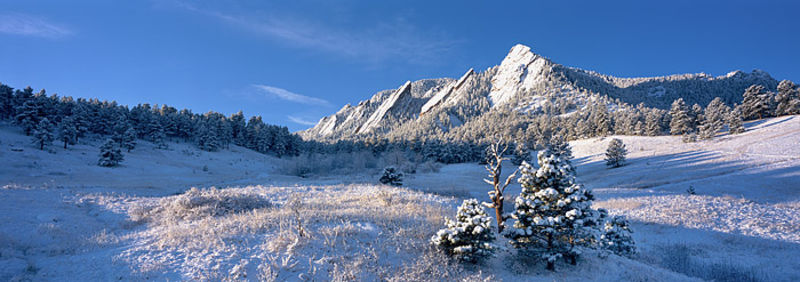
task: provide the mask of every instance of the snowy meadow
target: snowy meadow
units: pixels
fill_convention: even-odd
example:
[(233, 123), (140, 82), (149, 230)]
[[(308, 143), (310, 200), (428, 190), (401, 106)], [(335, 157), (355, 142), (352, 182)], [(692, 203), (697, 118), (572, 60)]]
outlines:
[[(157, 150), (146, 143), (127, 155), (127, 163), (117, 168), (100, 168), (93, 163), (96, 149), (89, 144), (54, 153), (32, 149), (18, 128), (3, 125), (0, 155), (6, 164), (0, 172), (4, 180), (0, 208), (0, 279), (7, 280), (280, 280), (657, 280), (790, 281), (800, 279), (798, 256), (800, 252), (800, 194), (796, 183), (800, 173), (800, 153), (797, 148), (800, 120), (795, 115), (746, 124), (747, 133), (687, 144), (678, 137), (621, 137), (630, 152), (625, 166), (607, 169), (602, 155), (610, 138), (594, 138), (572, 142), (578, 181), (595, 192), (594, 208), (605, 208), (613, 215), (625, 215), (631, 222), (638, 253), (630, 258), (594, 251), (583, 254), (575, 267), (559, 259), (555, 272), (546, 270), (543, 261), (519, 256), (502, 236), (497, 239), (498, 248), (493, 257), (476, 264), (453, 261), (430, 244), (430, 238), (444, 226), (445, 218), (453, 218), (462, 199), (473, 198), (488, 202), (487, 192), (492, 188), (481, 181), (486, 172), (480, 164), (453, 164), (405, 175), (403, 188), (379, 184), (380, 170), (364, 165), (346, 175), (289, 175), (287, 168), (296, 164), (294, 159), (277, 159), (234, 147), (229, 151), (206, 152), (193, 149), (190, 144), (172, 143), (169, 150)], [(521, 188), (515, 181), (506, 191), (506, 207), (511, 207)], [(510, 162), (502, 177), (511, 173)]]

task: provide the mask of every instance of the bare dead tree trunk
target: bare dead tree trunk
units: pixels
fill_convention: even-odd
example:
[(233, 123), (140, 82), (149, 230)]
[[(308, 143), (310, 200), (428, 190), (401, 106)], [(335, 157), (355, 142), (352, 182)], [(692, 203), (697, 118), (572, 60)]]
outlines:
[(515, 171), (501, 184), (500, 180), (502, 171), (502, 161), (509, 159), (502, 157), (508, 148), (508, 144), (502, 144), (503, 140), (497, 137), (495, 143), (489, 145), (487, 149), (487, 157), (488, 159), (486, 169), (489, 173), (488, 176), (492, 179), (483, 179), (486, 183), (493, 186), (493, 190), (488, 192), (491, 202), (489, 203), (484, 203), (485, 206), (495, 209), (498, 228), (498, 234), (502, 232), (504, 228), (503, 202), (504, 200), (503, 194), (505, 189), (511, 182), (514, 178), (517, 172)]

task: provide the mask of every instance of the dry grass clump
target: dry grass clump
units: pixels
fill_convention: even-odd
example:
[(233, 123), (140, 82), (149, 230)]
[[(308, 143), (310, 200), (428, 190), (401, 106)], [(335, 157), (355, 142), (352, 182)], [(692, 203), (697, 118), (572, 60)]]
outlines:
[(203, 189), (193, 188), (180, 195), (160, 199), (155, 207), (141, 207), (132, 211), (132, 218), (136, 221), (156, 221), (173, 223), (181, 221), (188, 221), (221, 216), (259, 209), (271, 207), (272, 203), (267, 199), (254, 193), (246, 193), (225, 189), (220, 190), (213, 187), (208, 189)]
[[(142, 263), (178, 262), (177, 268), (186, 279), (232, 276), (271, 280), (438, 280), (458, 280), (471, 275), (430, 248), (429, 239), (452, 211), (449, 201), (440, 197), (405, 189), (370, 185), (338, 185), (317, 187), (252, 187), (190, 192), (158, 201), (143, 218), (151, 218), (151, 223), (143, 234), (149, 243), (138, 247), (126, 254)], [(268, 198), (281, 205), (270, 206), (265, 202), (242, 199), (247, 197)], [(245, 204), (228, 205), (222, 198), (235, 202), (245, 201)], [(158, 216), (166, 216), (178, 221), (157, 220)], [(426, 265), (428, 271), (410, 271)], [(433, 266), (447, 265), (445, 270)]]

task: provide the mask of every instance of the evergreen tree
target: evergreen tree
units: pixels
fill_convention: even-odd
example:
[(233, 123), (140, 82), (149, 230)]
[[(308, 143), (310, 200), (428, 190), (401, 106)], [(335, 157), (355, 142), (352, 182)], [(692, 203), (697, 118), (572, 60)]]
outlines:
[(39, 122), (42, 117), (40, 114), (42, 106), (33, 97), (25, 101), (22, 106), (15, 110), (18, 113), (15, 118), (17, 122), (23, 129), (26, 135), (30, 136), (33, 131), (37, 126)]
[(131, 127), (126, 130), (125, 131), (122, 136), (120, 146), (125, 149), (129, 152), (133, 149), (135, 148), (136, 144), (137, 134), (135, 129)]
[(532, 158), (530, 150), (529, 150), (527, 145), (518, 142), (514, 148), (513, 154), (511, 160), (512, 164), (519, 166), (523, 162), (531, 162)]
[(661, 124), (661, 118), (659, 114), (654, 111), (647, 114), (645, 128), (645, 134), (648, 136), (656, 136), (661, 135), (662, 131)]
[(630, 256), (636, 253), (635, 243), (632, 236), (633, 232), (627, 219), (621, 216), (615, 216), (605, 220), (600, 241), (601, 243), (601, 247), (618, 255), (625, 256)]
[(517, 248), (538, 252), (547, 263), (547, 269), (554, 270), (554, 263), (560, 257), (568, 258), (571, 263), (575, 264), (577, 257), (581, 252), (581, 247), (591, 245), (597, 238), (597, 220), (600, 214), (591, 208), (591, 201), (593, 197), (590, 191), (575, 183), (574, 170), (566, 159), (550, 150), (545, 150), (538, 153), (539, 169), (535, 169), (525, 162), (520, 168), (522, 174), (519, 180), (522, 186), (522, 191), (515, 201), (515, 210), (511, 216), (517, 220), (507, 235), (511, 240), (511, 244)]
[(770, 102), (770, 95), (765, 90), (764, 86), (760, 85), (752, 85), (748, 87), (743, 95), (742, 108), (742, 115), (748, 120), (757, 118), (760, 119), (769, 116)]
[(733, 112), (732, 110), (727, 117), (727, 120), (730, 134), (737, 134), (742, 133), (746, 130), (743, 125), (743, 116), (741, 106), (734, 106)]
[(627, 153), (625, 146), (621, 139), (613, 138), (609, 144), (605, 154), (606, 165), (614, 168), (622, 166), (625, 164)]
[(705, 110), (699, 131), (699, 137), (702, 139), (709, 139), (714, 137), (718, 131), (724, 127), (726, 116), (731, 109), (718, 97), (709, 103)]
[(198, 146), (201, 150), (208, 151), (216, 151), (219, 149), (219, 145), (216, 132), (208, 128), (205, 124), (201, 124), (201, 125), (198, 131), (199, 135), (197, 142)]
[(379, 180), (380, 183), (388, 185), (397, 186), (402, 186), (403, 173), (393, 166), (390, 166), (385, 168), (382, 175)]
[(54, 130), (52, 125), (47, 118), (42, 118), (39, 122), (34, 130), (33, 135), (33, 139), (35, 143), (39, 146), (40, 150), (44, 150), (44, 147), (52, 143), (54, 139)]
[(691, 132), (691, 124), (692, 122), (686, 105), (682, 98), (679, 98), (673, 102), (669, 113), (671, 118), (670, 123), (670, 133), (673, 135), (682, 135)]
[(99, 166), (112, 167), (118, 165), (122, 160), (123, 162), (124, 157), (117, 143), (113, 139), (109, 139), (100, 147), (100, 151), (98, 163)]
[(778, 93), (776, 97), (777, 108), (776, 111), (776, 115), (780, 116), (785, 115), (791, 115), (800, 114), (800, 91), (798, 91), (798, 87), (792, 82), (788, 80), (782, 80), (778, 86)]
[(67, 144), (75, 144), (78, 135), (78, 131), (73, 116), (63, 118), (59, 124), (58, 129), (58, 139), (62, 141), (64, 145), (64, 149), (67, 149)]
[(10, 87), (1, 83), (0, 84), (0, 120), (5, 119), (13, 118), (15, 116), (14, 105), (14, 97), (13, 92), (14, 94), (13, 88)]
[(454, 256), (463, 261), (476, 262), (481, 259), (492, 255), (496, 248), (492, 243), (496, 237), (491, 229), (491, 219), (476, 199), (469, 199), (463, 201), (457, 212), (455, 220), (446, 219), (446, 228), (440, 230), (431, 238), (431, 242), (449, 255)]

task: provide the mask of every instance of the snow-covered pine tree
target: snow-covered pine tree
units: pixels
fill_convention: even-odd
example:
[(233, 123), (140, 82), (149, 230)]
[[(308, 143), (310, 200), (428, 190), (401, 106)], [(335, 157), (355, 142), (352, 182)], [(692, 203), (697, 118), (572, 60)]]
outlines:
[(120, 146), (125, 149), (129, 152), (133, 149), (134, 149), (137, 143), (136, 142), (137, 135), (136, 130), (132, 127), (130, 127), (123, 133)]
[(38, 100), (34, 97), (27, 100), (19, 107), (15, 111), (17, 114), (15, 118), (18, 125), (22, 127), (26, 135), (29, 137), (36, 127), (37, 127), (42, 116), (40, 116), (41, 106), (36, 100)]
[(768, 116), (770, 107), (770, 95), (765, 90), (764, 86), (760, 85), (752, 85), (748, 87), (743, 95), (742, 108), (741, 108), (743, 117), (748, 120), (757, 118), (760, 119)]
[(620, 139), (615, 138), (610, 141), (605, 154), (606, 165), (614, 168), (622, 166), (625, 164), (627, 153), (626, 147)]
[(34, 143), (39, 146), (40, 150), (44, 150), (44, 147), (51, 144), (55, 138), (54, 135), (54, 129), (52, 125), (47, 118), (42, 118), (39, 122), (36, 127), (33, 131), (33, 137)]
[(519, 142), (517, 142), (515, 147), (514, 148), (513, 154), (511, 160), (512, 164), (519, 166), (523, 161), (527, 162), (531, 162), (532, 158), (531, 153), (528, 147), (528, 146), (523, 143)]
[(604, 104), (598, 104), (593, 107), (593, 117), (592, 122), (594, 126), (596, 136), (607, 136), (611, 132), (612, 128), (612, 124), (611, 119), (609, 115), (607, 106)]
[(393, 166), (387, 166), (384, 170), (382, 175), (379, 180), (380, 183), (395, 186), (402, 186), (403, 173)]
[(112, 167), (118, 165), (122, 160), (123, 162), (124, 157), (117, 143), (112, 139), (107, 139), (107, 141), (100, 147), (100, 151), (98, 163), (99, 166)]
[(573, 169), (572, 173), (574, 174), (574, 167), (571, 162), (573, 158), (572, 149), (569, 143), (561, 135), (555, 135), (550, 139), (549, 143), (546, 147), (546, 149), (551, 151), (553, 154), (557, 154), (569, 164), (570, 168)]
[(454, 256), (463, 261), (472, 262), (477, 262), (481, 259), (492, 255), (496, 248), (492, 243), (495, 239), (494, 233), (491, 229), (491, 219), (476, 199), (470, 199), (462, 201), (464, 202), (459, 206), (455, 220), (445, 219), (446, 228), (439, 230), (431, 239), (431, 243), (438, 247), (449, 255)]
[(645, 126), (645, 134), (648, 136), (657, 136), (662, 134), (661, 122), (661, 118), (659, 114), (655, 111), (651, 111), (646, 115)]
[(682, 135), (691, 132), (691, 124), (692, 122), (688, 112), (689, 111), (683, 99), (678, 97), (672, 104), (669, 114), (671, 118), (670, 123), (670, 133), (673, 135)]
[(67, 144), (75, 144), (78, 134), (77, 126), (72, 116), (68, 116), (63, 118), (62, 119), (58, 126), (58, 139), (62, 141), (64, 145), (64, 149), (67, 149)]
[(198, 147), (202, 150), (211, 152), (219, 150), (219, 145), (216, 132), (208, 128), (205, 124), (201, 124), (198, 130), (198, 138), (197, 143)]
[(733, 109), (727, 116), (727, 121), (729, 129), (729, 134), (737, 134), (742, 133), (746, 130), (743, 125), (743, 121), (742, 106), (737, 106), (735, 105)]
[(13, 88), (10, 87), (1, 83), (0, 84), (0, 119), (6, 119), (14, 117), (15, 114), (14, 109), (14, 101)]
[(709, 103), (704, 112), (702, 121), (699, 130), (699, 137), (702, 139), (709, 139), (714, 137), (718, 131), (724, 127), (726, 116), (731, 109), (724, 103), (721, 98), (717, 97)]
[(776, 99), (777, 106), (776, 111), (777, 116), (787, 115), (791, 115), (800, 114), (800, 91), (798, 91), (798, 87), (792, 81), (784, 80), (780, 82), (777, 88), (778, 92)]
[(689, 111), (690, 123), (690, 131), (695, 132), (697, 131), (699, 126), (703, 119), (703, 114), (704, 110), (703, 110), (702, 106), (698, 105), (699, 104), (694, 104)]
[(526, 162), (519, 167), (522, 174), (518, 181), (522, 184), (522, 191), (515, 201), (515, 209), (511, 216), (517, 220), (506, 235), (510, 239), (513, 246), (520, 249), (537, 253), (547, 262), (547, 269), (554, 270), (554, 263), (560, 257), (564, 257), (574, 264), (581, 251), (581, 247), (591, 245), (597, 238), (597, 220), (599, 213), (591, 208), (591, 201), (593, 197), (590, 191), (575, 183), (574, 170), (565, 158), (548, 149), (539, 152), (538, 157), (540, 168), (536, 169)]
[[(632, 236), (633, 231), (630, 227), (630, 224), (626, 218), (622, 216), (614, 216), (605, 219), (602, 230), (600, 240), (601, 247), (618, 255), (625, 256), (630, 256), (636, 253), (636, 249), (635, 242)], [(601, 211), (602, 214), (605, 211)]]

